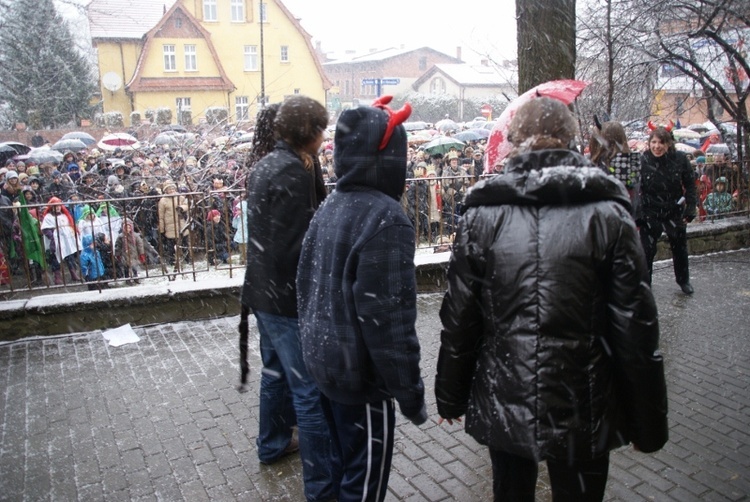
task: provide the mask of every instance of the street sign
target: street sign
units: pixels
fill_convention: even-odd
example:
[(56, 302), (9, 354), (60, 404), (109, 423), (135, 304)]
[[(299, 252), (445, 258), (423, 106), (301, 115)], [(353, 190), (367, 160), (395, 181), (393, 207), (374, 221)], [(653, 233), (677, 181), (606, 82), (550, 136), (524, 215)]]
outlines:
[(399, 78), (382, 78), (381, 81), (382, 85), (397, 85), (401, 82)]
[(366, 79), (362, 79), (362, 85), (377, 85), (380, 79), (373, 79), (370, 78)]
[(491, 105), (487, 104), (484, 104), (481, 108), (481, 114), (486, 118), (490, 117), (492, 113), (492, 109)]

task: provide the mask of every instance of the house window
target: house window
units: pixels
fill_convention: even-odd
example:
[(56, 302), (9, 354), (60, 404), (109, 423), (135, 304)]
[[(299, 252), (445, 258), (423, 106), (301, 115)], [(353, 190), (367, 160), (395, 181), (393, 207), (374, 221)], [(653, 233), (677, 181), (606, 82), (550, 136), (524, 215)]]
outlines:
[(182, 27), (182, 22), (183, 22), (182, 18), (178, 17), (174, 19), (174, 24), (175, 28), (179, 28), (178, 29)]
[(444, 80), (440, 77), (435, 77), (430, 82), (430, 94), (446, 94), (446, 85)]
[(191, 97), (177, 97), (176, 100), (176, 107), (178, 118), (182, 112), (191, 112)]
[(196, 45), (192, 44), (184, 45), (185, 65), (185, 71), (197, 71), (197, 60)]
[(427, 58), (425, 57), (420, 57), (419, 60), (419, 70), (423, 70), (422, 71), (426, 70), (427, 66)]
[(175, 45), (163, 45), (164, 65), (164, 71), (176, 71), (176, 62)]
[(217, 21), (218, 18), (217, 13), (217, 0), (203, 0), (203, 15), (204, 21)]
[(301, 94), (301, 89), (299, 88), (295, 88), (293, 92), (294, 95), (298, 95)]
[(245, 22), (245, 9), (244, 0), (231, 0), (231, 22)]
[(259, 64), (258, 55), (258, 46), (253, 45), (244, 46), (244, 71), (258, 71)]
[(249, 116), (249, 100), (247, 96), (237, 96), (235, 99), (235, 109), (236, 121), (243, 121), (248, 120)]
[(289, 46), (281, 46), (280, 58), (281, 62), (289, 62)]
[(261, 23), (266, 23), (267, 21), (267, 14), (266, 3), (261, 1), (259, 4), (260, 14), (259, 18)]

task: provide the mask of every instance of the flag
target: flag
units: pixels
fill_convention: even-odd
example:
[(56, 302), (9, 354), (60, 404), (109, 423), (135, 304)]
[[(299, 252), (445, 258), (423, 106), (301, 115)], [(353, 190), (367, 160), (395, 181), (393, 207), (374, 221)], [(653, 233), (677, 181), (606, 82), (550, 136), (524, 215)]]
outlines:
[(23, 245), (26, 259), (36, 262), (44, 269), (46, 269), (45, 253), (39, 228), (39, 222), (30, 213), (26, 205), (25, 197), (23, 194), (19, 197), (20, 205), (18, 215)]

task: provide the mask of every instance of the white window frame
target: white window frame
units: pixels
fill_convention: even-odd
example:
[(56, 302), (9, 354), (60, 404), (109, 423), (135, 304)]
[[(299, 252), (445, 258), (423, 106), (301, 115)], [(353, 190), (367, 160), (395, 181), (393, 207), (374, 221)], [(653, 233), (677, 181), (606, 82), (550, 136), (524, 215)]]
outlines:
[(177, 97), (175, 100), (177, 114), (179, 115), (180, 112), (188, 111), (192, 111), (191, 108), (191, 97)]
[(259, 71), (259, 54), (257, 45), (244, 45), (244, 71)]
[(289, 54), (289, 46), (287, 45), (282, 45), (280, 48), (280, 61), (283, 63), (287, 63), (290, 61)]
[(230, 8), (231, 18), (231, 22), (245, 22), (245, 0), (231, 0)]
[(207, 22), (214, 22), (218, 21), (217, 0), (203, 0), (203, 20)]
[(248, 96), (235, 96), (235, 120), (236, 122), (249, 120), (249, 100)]
[(198, 71), (197, 64), (197, 48), (195, 44), (185, 44), (184, 47), (185, 67), (185, 71)]
[(177, 71), (176, 60), (176, 48), (174, 44), (163, 44), (163, 54), (164, 72), (170, 72)]
[(267, 4), (263, 1), (259, 2), (259, 19), (261, 23), (265, 23), (268, 21), (267, 16)]

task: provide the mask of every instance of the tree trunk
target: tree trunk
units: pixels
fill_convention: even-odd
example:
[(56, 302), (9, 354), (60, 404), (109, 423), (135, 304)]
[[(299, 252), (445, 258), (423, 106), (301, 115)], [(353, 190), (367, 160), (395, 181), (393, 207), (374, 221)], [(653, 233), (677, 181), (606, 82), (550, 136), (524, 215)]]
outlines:
[(546, 2), (535, 0), (516, 0), (518, 65), (519, 69), (518, 90), (520, 94), (537, 85), (550, 80), (575, 78), (576, 46), (576, 0), (553, 0)]

